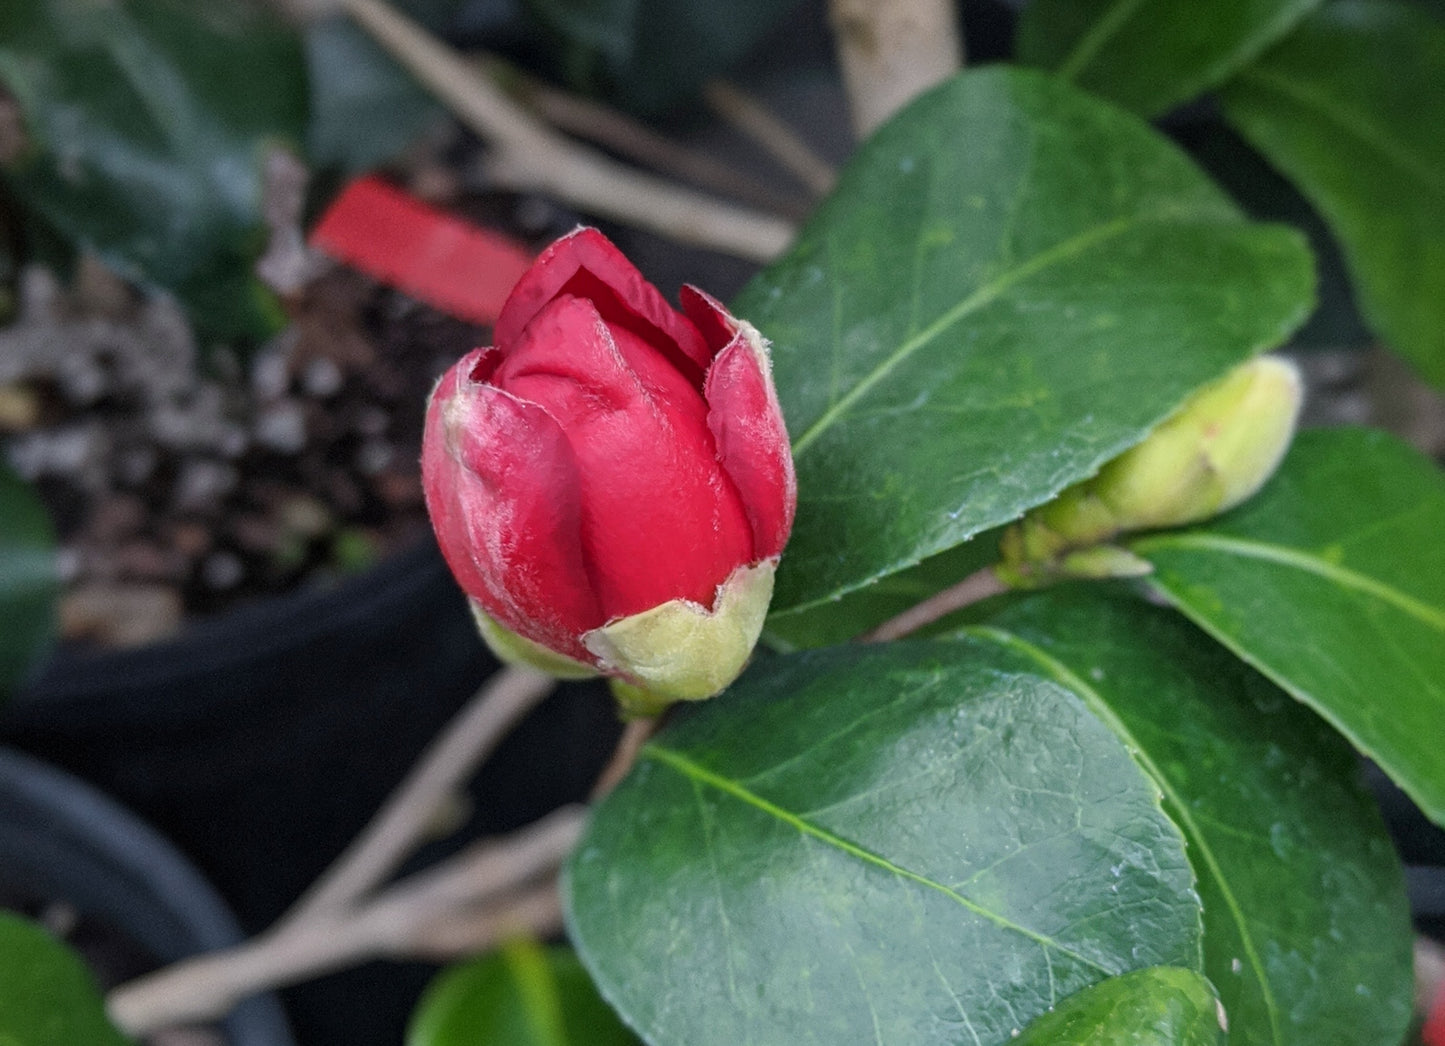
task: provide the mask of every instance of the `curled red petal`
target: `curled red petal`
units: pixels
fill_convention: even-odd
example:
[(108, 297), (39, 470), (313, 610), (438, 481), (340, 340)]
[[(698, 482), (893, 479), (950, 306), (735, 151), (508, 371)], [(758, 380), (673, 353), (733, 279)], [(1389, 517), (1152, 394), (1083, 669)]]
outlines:
[(752, 530), (756, 558), (763, 559), (779, 555), (786, 543), (793, 523), (797, 500), (796, 479), (789, 440), (773, 382), (765, 344), (754, 329), (733, 319), (717, 302), (697, 291), (691, 296), (684, 294), (685, 307), (712, 310), (736, 331), (728, 345), (718, 354), (707, 375), (704, 392), (709, 408), (708, 423), (714, 437), (719, 463), (741, 496)]
[(442, 378), (429, 404), (422, 458), (422, 474), (428, 507), (442, 552), (463, 590), (504, 626), (553, 650), (590, 663), (592, 659), (578, 637), (605, 621), (589, 586), (582, 556), (578, 467), (565, 434), (543, 408), (469, 377), (489, 350), (478, 350), (463, 358)]
[(693, 285), (683, 285), (679, 297), (684, 313), (697, 329), (703, 338), (709, 352), (709, 358), (714, 358), (725, 348), (733, 342), (738, 330), (738, 325), (725, 306), (710, 294)]
[(591, 300), (606, 322), (629, 330), (659, 350), (673, 356), (672, 362), (700, 387), (700, 379), (711, 358), (706, 342), (689, 319), (672, 308), (664, 297), (600, 231), (589, 227), (581, 227), (547, 247), (513, 289), (494, 328), (495, 343), (508, 352), (523, 330), (548, 303), (567, 294)]
[(656, 357), (630, 330), (609, 326), (589, 301), (567, 296), (553, 301), (533, 320), (493, 374), (493, 380), (512, 393), (546, 408), (570, 441), (577, 464), (582, 506), (582, 546), (590, 583), (606, 619), (632, 615), (680, 597), (710, 607), (717, 589), (736, 567), (754, 560), (751, 528), (741, 499), (719, 464), (701, 395), (670, 368), (655, 376), (672, 387), (662, 389), (632, 367), (631, 360)]

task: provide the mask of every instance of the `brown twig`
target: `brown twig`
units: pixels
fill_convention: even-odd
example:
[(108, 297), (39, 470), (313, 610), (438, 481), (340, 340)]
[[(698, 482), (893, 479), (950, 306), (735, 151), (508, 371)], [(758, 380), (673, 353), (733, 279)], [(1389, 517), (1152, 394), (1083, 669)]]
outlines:
[(962, 45), (954, 0), (830, 0), (830, 15), (855, 131), (860, 139), (868, 136), (874, 129), (919, 94), (956, 72), (962, 64)]
[(709, 248), (760, 262), (771, 260), (792, 241), (793, 225), (775, 217), (735, 206), (630, 168), (554, 132), (530, 115), (461, 55), (380, 0), (342, 0), (350, 16), (493, 149), (488, 171), (500, 184), (549, 195), (588, 212), (642, 227), (685, 243)]
[(411, 852), (439, 810), (513, 726), (552, 692), (556, 680), (533, 670), (513, 667), (500, 670), (484, 685), (427, 750), (364, 831), (282, 920), (283, 925), (301, 922), (348, 905), (384, 881)]
[(984, 599), (1010, 591), (1009, 586), (1000, 580), (992, 567), (986, 567), (979, 570), (856, 638), (856, 642), (875, 643), (897, 639), (909, 635), (951, 613)]
[(818, 197), (831, 191), (836, 179), (836, 170), (800, 138), (794, 130), (754, 98), (726, 80), (713, 80), (704, 87), (703, 97), (714, 112), (765, 150), (785, 169), (794, 175)]
[(783, 196), (759, 180), (700, 151), (680, 144), (606, 105), (556, 89), (490, 58), (481, 67), (525, 106), (555, 128), (604, 147), (645, 167), (704, 189), (796, 221), (806, 217), (811, 205), (800, 198)]
[[(111, 1018), (135, 1037), (178, 1024), (216, 1019), (245, 997), (375, 957), (431, 955), (460, 941), (455, 936), (441, 943), (429, 941), (426, 934), (456, 918), (467, 922), (470, 944), (481, 949), (496, 942), (498, 933), (551, 932), (556, 926), (555, 906), (537, 902), (539, 890), (555, 891), (550, 878), (577, 841), (586, 817), (583, 808), (569, 806), (506, 838), (475, 846), (433, 869), (402, 881), (367, 903), (319, 912), (306, 920), (277, 928), (236, 947), (178, 963), (115, 989), (106, 1000)], [(550, 880), (538, 887), (518, 889), (540, 878)]]
[(563, 924), (563, 909), (556, 878), (551, 878), (538, 885), (518, 892), (503, 904), (491, 905), (472, 911), (451, 914), (435, 923), (420, 927), (408, 950), (408, 955), (433, 961), (444, 961), (484, 951), (509, 938), (525, 935), (541, 938), (549, 937), (561, 931)]
[(630, 771), (643, 747), (660, 727), (662, 717), (632, 719), (627, 723), (612, 755), (593, 787), (589, 800), (594, 803), (605, 797)]

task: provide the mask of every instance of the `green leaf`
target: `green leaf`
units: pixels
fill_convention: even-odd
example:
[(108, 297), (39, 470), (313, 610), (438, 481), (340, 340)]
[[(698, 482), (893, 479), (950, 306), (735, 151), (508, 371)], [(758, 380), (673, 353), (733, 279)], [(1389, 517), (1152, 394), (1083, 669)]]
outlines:
[(121, 273), (174, 290), (190, 307), (199, 325), (220, 335), (264, 334), (276, 325), (278, 308), (250, 270), (266, 241), (262, 218), (262, 167), (268, 145), (277, 140), (300, 142), (306, 119), (306, 79), (299, 39), (260, 8), (247, 4), (182, 0), (32, 0), (0, 6), (0, 77), (20, 102), (30, 149), (4, 173), (18, 196), (65, 235), (94, 250)]
[(1320, 6), (1322, 0), (1231, 0), (1201, 3), (1197, 0), (1034, 0), (1024, 9), (1015, 42), (1019, 61), (1048, 68), (1063, 78), (1143, 115), (1154, 117), (1224, 82), (1274, 42), (1287, 35), (1301, 19)]
[(1285, 336), (1310, 310), (1312, 260), (1295, 232), (1251, 224), (1185, 157), (1139, 120), (1040, 74), (994, 67), (962, 74), (919, 99), (872, 136), (790, 251), (746, 287), (733, 309), (772, 339), (775, 378), (793, 441), (800, 489), (796, 526), (778, 576), (774, 607), (787, 612), (823, 602), (922, 561), (1047, 500), (1139, 440), (1196, 388)]
[(55, 605), (58, 589), (55, 561), (55, 538), (48, 515), (29, 485), (0, 463), (0, 620), (5, 623), (0, 629), (0, 700), (5, 699), (53, 639), (56, 620)]
[(108, 1021), (99, 989), (90, 972), (78, 956), (35, 924), (0, 910), (0, 1026), (0, 1043), (4, 1046), (127, 1046), (129, 1041)]
[(998, 562), (997, 535), (990, 532), (930, 558), (919, 565), (884, 578), (837, 601), (829, 601), (801, 611), (769, 614), (764, 637), (766, 642), (775, 649), (789, 651), (835, 645), (856, 637), (976, 571)]
[(797, 4), (797, 0), (732, 0), (723, 4), (694, 0), (523, 0), (528, 11), (558, 39), (563, 76), (576, 88), (603, 94), (624, 107), (646, 113), (658, 114), (698, 91), (707, 79), (719, 75), (745, 58)]
[(1001, 1044), (1067, 995), (1107, 977), (1150, 965), (1200, 966), (1198, 902), (1178, 831), (1160, 808), (1158, 794), (1108, 728), (1026, 658), (993, 644), (915, 642), (817, 651), (765, 661), (720, 698), (680, 716), (644, 748), (632, 774), (599, 806), (563, 877), (571, 936), (605, 996), (648, 1041), (704, 1046), (833, 1044), (866, 1040), (924, 1046), (959, 1042)]
[(307, 133), (308, 153), (313, 162), (352, 171), (365, 170), (400, 153), (426, 126), (444, 119), (444, 109), (368, 35), (347, 16), (340, 15), (315, 21), (305, 31), (305, 47), (311, 93), (310, 122)]
[(1228, 120), (1309, 198), (1339, 240), (1367, 321), (1429, 380), (1445, 387), (1445, 132), (1445, 23), (1410, 5), (1379, 0), (1347, 1), (1326, 6), (1231, 83), (1222, 95)]
[(1346, 1046), (1400, 1042), (1411, 1019), (1412, 931), (1402, 872), (1375, 804), (1361, 788), (1355, 754), (1331, 728), (1173, 612), (1089, 586), (1069, 586), (1014, 605), (970, 633), (1032, 656), (1040, 667), (1076, 693), (1117, 732), (1166, 797), (1165, 808), (1184, 832), (1204, 906), (1206, 972), (1221, 994), (1234, 1046)]
[(1213, 991), (1208, 981), (1194, 971), (1173, 967), (1155, 967), (1112, 978), (1067, 998), (1058, 1008), (1033, 1022), (1015, 1042), (1015, 1046), (1222, 1046), (1226, 1041)]
[(509, 1046), (634, 1046), (639, 1043), (601, 999), (586, 972), (572, 951), (558, 947), (546, 949), (526, 939), (511, 942), (497, 953), (445, 970), (429, 985), (411, 1019), (406, 1046), (477, 1046), (494, 1043)]
[(1297, 698), (1316, 710), (1377, 763), (1437, 822), (1445, 823), (1445, 566), (1445, 477), (1433, 464), (1390, 436), (1365, 429), (1302, 432), (1274, 479), (1252, 500), (1206, 525), (1142, 538), (1130, 546), (1157, 567), (1151, 583), (1194, 621)]

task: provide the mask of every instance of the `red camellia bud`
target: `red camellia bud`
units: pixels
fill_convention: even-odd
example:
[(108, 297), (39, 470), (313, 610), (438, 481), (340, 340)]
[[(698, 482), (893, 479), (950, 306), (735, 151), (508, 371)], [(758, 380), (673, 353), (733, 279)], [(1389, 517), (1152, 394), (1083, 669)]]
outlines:
[(500, 656), (568, 675), (603, 673), (646, 692), (642, 705), (711, 696), (737, 677), (756, 642), (771, 595), (774, 569), (791, 528), (797, 496), (792, 461), (764, 339), (705, 292), (684, 286), (679, 314), (597, 229), (579, 228), (547, 249), (514, 288), (494, 328), (495, 345), (466, 354), (439, 382), (429, 402), (422, 458), (426, 500), (443, 554), (478, 615), (484, 636)]

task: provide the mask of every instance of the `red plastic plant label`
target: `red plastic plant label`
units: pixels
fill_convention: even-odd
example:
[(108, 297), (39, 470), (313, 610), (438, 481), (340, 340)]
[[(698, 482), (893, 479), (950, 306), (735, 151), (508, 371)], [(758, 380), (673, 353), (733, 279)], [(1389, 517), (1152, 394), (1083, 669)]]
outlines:
[(312, 247), (446, 313), (471, 322), (488, 325), (494, 323), (512, 287), (532, 263), (532, 254), (517, 241), (450, 216), (371, 175), (352, 181), (325, 212), (309, 238)]

